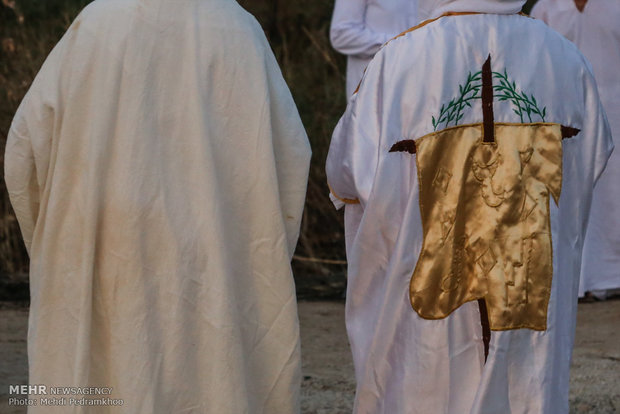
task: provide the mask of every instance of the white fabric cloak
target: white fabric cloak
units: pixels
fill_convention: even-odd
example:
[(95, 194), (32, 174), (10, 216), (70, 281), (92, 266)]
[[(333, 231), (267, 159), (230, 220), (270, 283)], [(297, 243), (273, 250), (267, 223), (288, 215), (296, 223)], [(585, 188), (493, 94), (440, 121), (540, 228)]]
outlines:
[[(615, 142), (620, 136), (620, 49), (620, 2), (613, 0), (589, 0), (582, 13), (577, 9), (573, 0), (542, 0), (537, 3), (532, 12), (533, 16), (544, 21), (551, 27), (576, 44), (590, 62), (598, 85), (600, 96), (608, 118)], [(620, 288), (620, 199), (620, 156), (617, 152), (612, 155), (595, 191), (589, 225), (586, 237), (579, 292), (579, 296), (583, 296), (586, 291)]]
[[(347, 204), (347, 228), (348, 280), (346, 322), (354, 360), (357, 384), (355, 414), (427, 414), (568, 413), (569, 369), (575, 329), (578, 284), (583, 242), (594, 184), (605, 166), (613, 146), (592, 73), (576, 47), (541, 22), (519, 15), (497, 14), (448, 15), (388, 42), (369, 64), (358, 93), (354, 95), (334, 133), (327, 161), (327, 176), (332, 192)], [(491, 332), (489, 355), (485, 364), (479, 304), (469, 301), (441, 320), (422, 319), (410, 304), (409, 286), (423, 243), (418, 175), (415, 154), (389, 151), (397, 141), (418, 139), (436, 130), (452, 127), (455, 122), (438, 125), (440, 110), (464, 90), (460, 88), (469, 75), (479, 70), (489, 55), (492, 59), (495, 86), (499, 77), (506, 75), (518, 95), (524, 93), (543, 116), (515, 113), (515, 105), (509, 100), (494, 99), (494, 122), (514, 123), (551, 122), (582, 130), (562, 143), (563, 181), (559, 206), (550, 198), (549, 210), (552, 245), (553, 278), (548, 306), (546, 330), (517, 329)], [(476, 124), (484, 120), (480, 99), (470, 101), (457, 120), (459, 125)], [(511, 12), (516, 2), (469, 1), (453, 1), (456, 10), (476, 12), (476, 4), (495, 3), (495, 13)]]
[(494, 14), (514, 14), (520, 12), (524, 5), (525, 0), (419, 0), (419, 13), (421, 19), (429, 19), (436, 18), (445, 13), (476, 12)]
[(330, 37), (332, 45), (338, 52), (347, 55), (346, 93), (348, 98), (352, 95), (356, 88), (368, 63), (383, 44), (393, 37), (412, 26), (418, 23), (417, 0), (336, 0), (330, 30)]
[(295, 293), (290, 261), (296, 244), (305, 194), (310, 156), (309, 144), (292, 98), (259, 24), (234, 1), (98, 0), (84, 9), (48, 57), (23, 101), (10, 128), (5, 159), (6, 182), (30, 255), (31, 301), (28, 342), (30, 383), (54, 387), (113, 387), (109, 398), (123, 400), (122, 407), (65, 405), (30, 407), (30, 413), (293, 413), (299, 411), (300, 347)]

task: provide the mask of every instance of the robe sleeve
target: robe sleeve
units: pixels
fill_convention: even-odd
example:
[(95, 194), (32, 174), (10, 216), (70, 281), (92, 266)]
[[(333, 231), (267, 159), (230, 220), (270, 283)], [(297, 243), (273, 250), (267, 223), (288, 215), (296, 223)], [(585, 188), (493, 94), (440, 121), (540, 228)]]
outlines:
[(281, 210), (286, 232), (289, 258), (292, 259), (299, 235), (306, 193), (311, 155), (311, 148), (304, 128), (292, 97), (283, 79), (274, 57), (270, 54), (268, 63), (271, 76), (270, 95), (271, 126), (273, 137), (273, 144)]
[(29, 253), (39, 213), (40, 195), (44, 188), (50, 155), (49, 150), (55, 124), (58, 96), (60, 67), (62, 62), (63, 45), (62, 41), (53, 49), (35, 78), (32, 85), (19, 106), (8, 133), (4, 162), (5, 180), (10, 199), (18, 221), (26, 247)]
[(326, 174), (332, 200), (336, 208), (340, 208), (344, 204), (355, 204), (360, 203), (363, 207), (370, 196), (378, 164), (380, 151), (383, 76), (382, 75), (382, 56), (377, 55), (370, 64), (365, 74), (358, 92), (352, 97), (346, 110), (336, 127), (332, 137), (326, 163)]
[(11, 127), (8, 135), (5, 153), (5, 159), (4, 170), (6, 184), (10, 199), (18, 221), (27, 250), (30, 252), (31, 243), (38, 214), (39, 206), (39, 186), (36, 177), (36, 170), (31, 142), (29, 138), (26, 134), (18, 132), (17, 128)]
[(366, 25), (365, 17), (367, 4), (366, 0), (336, 0), (330, 31), (330, 39), (333, 47), (341, 53), (362, 58), (371, 58), (379, 49), (391, 36), (386, 33), (379, 33), (372, 30)]
[[(614, 148), (614, 143), (612, 139), (610, 127), (606, 115), (599, 97), (597, 86), (590, 67), (589, 73), (586, 74), (584, 83), (586, 115), (584, 119), (584, 129), (594, 140), (594, 148), (587, 163), (593, 167), (592, 187), (595, 186), (600, 176), (603, 172)], [(589, 63), (585, 62), (589, 68)]]

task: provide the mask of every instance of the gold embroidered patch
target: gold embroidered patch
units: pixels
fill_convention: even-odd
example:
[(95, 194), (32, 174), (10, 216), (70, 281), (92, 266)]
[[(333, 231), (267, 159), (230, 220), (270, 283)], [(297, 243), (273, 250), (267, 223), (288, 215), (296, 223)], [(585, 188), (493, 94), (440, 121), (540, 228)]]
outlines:
[(483, 123), (449, 128), (416, 140), (421, 215), (424, 234), (423, 247), (411, 280), (410, 297), (413, 308), (425, 319), (442, 319), (464, 303), (481, 298), (486, 299), (491, 330), (526, 328), (544, 331), (553, 270), (549, 206), (549, 194), (558, 202), (561, 190), (562, 170), (562, 125), (549, 123), (519, 124), (494, 123), (494, 143), (483, 142), (484, 128)]

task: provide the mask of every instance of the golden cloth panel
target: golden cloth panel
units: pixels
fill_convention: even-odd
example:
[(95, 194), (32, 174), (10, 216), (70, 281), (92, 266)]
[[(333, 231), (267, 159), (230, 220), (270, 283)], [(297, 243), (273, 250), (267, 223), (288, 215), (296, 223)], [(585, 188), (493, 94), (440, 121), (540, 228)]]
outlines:
[(509, 124), (495, 123), (495, 143), (483, 143), (483, 124), (458, 126), (433, 133), (416, 140), (420, 195), (420, 205), (424, 237), (423, 247), (410, 283), (410, 303), (422, 318), (440, 320), (468, 301), (484, 298), (487, 303), (491, 330), (526, 329), (545, 330), (552, 275), (552, 249), (549, 210), (549, 194), (558, 202), (561, 190), (562, 170), (562, 137), (560, 125), (547, 123), (529, 124)]

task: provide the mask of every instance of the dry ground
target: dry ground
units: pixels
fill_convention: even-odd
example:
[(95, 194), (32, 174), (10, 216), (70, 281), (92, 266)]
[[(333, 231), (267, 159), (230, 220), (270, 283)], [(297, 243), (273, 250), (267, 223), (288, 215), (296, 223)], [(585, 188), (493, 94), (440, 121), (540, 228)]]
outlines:
[[(302, 413), (331, 414), (350, 413), (354, 394), (353, 368), (344, 327), (344, 307), (343, 303), (327, 302), (303, 302), (299, 304), (300, 310), (304, 379), (302, 389)], [(620, 413), (620, 299), (603, 302), (579, 304), (577, 328), (571, 375), (570, 399), (571, 403), (571, 414), (593, 413), (597, 414)]]
[[(344, 327), (344, 305), (340, 302), (301, 302), (299, 306), (302, 331), (302, 344), (304, 376), (302, 390), (302, 412), (310, 414), (331, 414), (350, 413), (354, 394), (353, 368)], [(611, 301), (579, 305), (576, 339), (571, 376), (571, 413), (590, 413), (597, 414), (620, 413), (620, 299)], [(26, 348), (27, 311), (24, 307), (0, 306), (0, 413), (12, 414), (23, 413), (23, 408), (8, 407), (8, 384), (27, 384)]]

